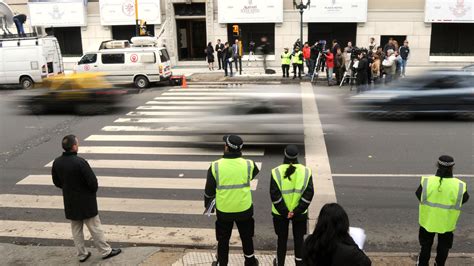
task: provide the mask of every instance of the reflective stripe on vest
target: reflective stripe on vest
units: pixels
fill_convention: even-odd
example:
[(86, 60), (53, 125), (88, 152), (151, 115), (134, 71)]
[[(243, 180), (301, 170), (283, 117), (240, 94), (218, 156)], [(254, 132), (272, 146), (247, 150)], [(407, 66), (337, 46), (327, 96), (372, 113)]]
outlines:
[(216, 183), (216, 188), (220, 190), (234, 189), (238, 189), (251, 186), (250, 185), (251, 177), (251, 165), (252, 167), (250, 160), (246, 160), (247, 166), (247, 182), (243, 184), (231, 185), (220, 185), (219, 178), (219, 170), (218, 162), (214, 162), (215, 177)]
[[(309, 182), (309, 178), (311, 175), (311, 171), (306, 167), (300, 164), (292, 165), (297, 168), (294, 173), (290, 176), (291, 180), (286, 180), (282, 179), (282, 175), (281, 171), (285, 170), (290, 166), (284, 164), (272, 170), (272, 177), (276, 183), (283, 197), (273, 202), (272, 203), (272, 213), (279, 215), (281, 214), (276, 210), (275, 205), (283, 201), (289, 211), (293, 211), (298, 205), (300, 200), (304, 201), (304, 202), (309, 204), (311, 202), (301, 197), (307, 187)], [(303, 213), (307, 213), (307, 209), (306, 211)]]
[(440, 177), (434, 176), (429, 177), (422, 177), (421, 186), (422, 184), (422, 194), (419, 206), (419, 224), (429, 232), (434, 233), (440, 233), (453, 232), (456, 228), (457, 222), (459, 218), (461, 211), (463, 195), (466, 190), (466, 186), (464, 182), (456, 178), (445, 178), (441, 181)]
[(248, 210), (252, 205), (252, 199), (250, 185), (254, 164), (251, 160), (246, 160), (242, 158), (234, 158), (232, 159), (224, 158), (212, 163), (212, 172), (216, 182), (216, 209), (225, 213), (236, 213)]
[(457, 210), (461, 210), (462, 201), (464, 189), (464, 184), (460, 182), (459, 185), (458, 191), (457, 198), (455, 205), (447, 205), (431, 202), (428, 201), (428, 178), (424, 178), (422, 188), (422, 199), (421, 204), (426, 205), (432, 207), (450, 210), (453, 209)]

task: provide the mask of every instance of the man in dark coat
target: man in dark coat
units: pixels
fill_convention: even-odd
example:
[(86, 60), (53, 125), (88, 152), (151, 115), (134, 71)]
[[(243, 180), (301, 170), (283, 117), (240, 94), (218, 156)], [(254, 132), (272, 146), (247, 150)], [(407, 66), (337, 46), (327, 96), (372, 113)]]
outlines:
[(92, 254), (85, 249), (83, 230), (83, 224), (87, 226), (94, 240), (95, 245), (104, 259), (115, 256), (121, 253), (121, 249), (112, 249), (105, 239), (98, 213), (96, 194), (98, 187), (97, 179), (93, 171), (86, 160), (77, 156), (79, 143), (75, 135), (68, 135), (63, 138), (62, 145), (64, 151), (62, 155), (54, 160), (52, 168), (52, 174), (53, 182), (55, 186), (62, 189), (65, 212), (66, 219), (70, 219), (74, 242), (78, 252), (79, 262), (85, 262)]
[(368, 71), (369, 65), (368, 61), (364, 52), (360, 52), (358, 56), (359, 59), (358, 64), (356, 69), (357, 75), (356, 77), (357, 93), (359, 93), (367, 90), (368, 82), (368, 77), (367, 73)]
[(223, 56), (224, 44), (220, 41), (222, 40), (218, 39), (217, 42), (215, 49), (216, 52), (217, 50), (218, 64), (218, 70), (220, 70), (224, 67), (223, 64), (224, 64), (223, 60)]

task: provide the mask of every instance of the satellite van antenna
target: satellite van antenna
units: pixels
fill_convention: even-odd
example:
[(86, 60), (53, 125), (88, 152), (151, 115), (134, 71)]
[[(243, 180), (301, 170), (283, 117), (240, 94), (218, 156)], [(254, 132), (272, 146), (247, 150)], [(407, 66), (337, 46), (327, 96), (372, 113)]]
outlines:
[(3, 2), (0, 2), (0, 27), (2, 30), (4, 35), (8, 34), (12, 34), (8, 29), (9, 26), (13, 25), (13, 16), (14, 16), (13, 12), (7, 4)]

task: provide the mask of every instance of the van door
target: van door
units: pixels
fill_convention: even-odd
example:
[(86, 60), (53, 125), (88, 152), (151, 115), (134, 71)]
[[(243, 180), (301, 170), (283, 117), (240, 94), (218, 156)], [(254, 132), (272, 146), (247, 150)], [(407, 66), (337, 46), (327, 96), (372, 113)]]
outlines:
[(97, 53), (88, 53), (84, 55), (83, 56), (78, 63), (76, 68), (76, 72), (97, 72), (98, 70)]
[(125, 53), (101, 53), (101, 61), (102, 63), (99, 70), (109, 76), (113, 81), (120, 82), (130, 82), (133, 78), (133, 73), (125, 73), (124, 71), (125, 57)]
[(160, 49), (159, 52), (160, 66), (159, 64), (160, 76), (163, 78), (168, 78), (172, 75), (170, 58), (168, 53), (166, 49)]

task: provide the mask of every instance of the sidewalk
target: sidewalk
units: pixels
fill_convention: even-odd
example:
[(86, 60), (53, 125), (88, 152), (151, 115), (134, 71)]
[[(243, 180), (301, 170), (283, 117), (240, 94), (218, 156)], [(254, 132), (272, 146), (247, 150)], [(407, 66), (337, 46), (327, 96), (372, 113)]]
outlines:
[[(243, 70), (241, 75), (233, 69), (234, 76), (225, 78), (223, 70), (216, 70), (211, 71), (205, 66), (188, 66), (190, 67), (177, 66), (172, 69), (174, 75), (178, 76), (183, 75), (192, 82), (249, 82), (254, 83), (275, 81), (273, 82), (291, 83), (295, 82), (296, 83), (300, 81), (297, 77), (294, 81), (292, 78), (293, 76), (292, 69), (290, 69), (290, 78), (282, 78), (282, 71), (280, 67), (269, 67), (269, 69), (275, 70), (276, 74), (265, 74), (263, 67), (259, 66), (258, 67), (254, 66), (248, 67), (244, 65)], [(421, 74), (426, 71), (440, 69), (450, 69), (455, 70), (460, 68), (456, 67), (448, 67), (444, 68), (436, 67), (427, 67), (407, 66), (407, 76), (413, 76)], [(324, 79), (326, 76), (326, 72), (319, 72), (319, 79)], [(303, 81), (308, 81), (311, 77), (303, 77)]]
[[(208, 250), (170, 248), (148, 247), (132, 247), (122, 248), (122, 254), (107, 260), (102, 260), (95, 249), (90, 248), (92, 255), (86, 263), (79, 263), (75, 255), (75, 249), (71, 246), (25, 246), (0, 243), (0, 249), (1, 265), (130, 265), (153, 266), (158, 265), (162, 266), (170, 265), (174, 266), (189, 265), (210, 265), (215, 257), (215, 251)], [(417, 253), (367, 253), (372, 260), (372, 265), (380, 266), (397, 265), (415, 265)], [(474, 265), (474, 254), (459, 254), (452, 253), (449, 258), (447, 265)], [(271, 266), (274, 257), (274, 253), (270, 251), (258, 251), (257, 256), (261, 265), (266, 265)], [(232, 250), (229, 261), (229, 265), (243, 265), (244, 259), (239, 250)], [(286, 265), (294, 265), (293, 256), (288, 255)]]

